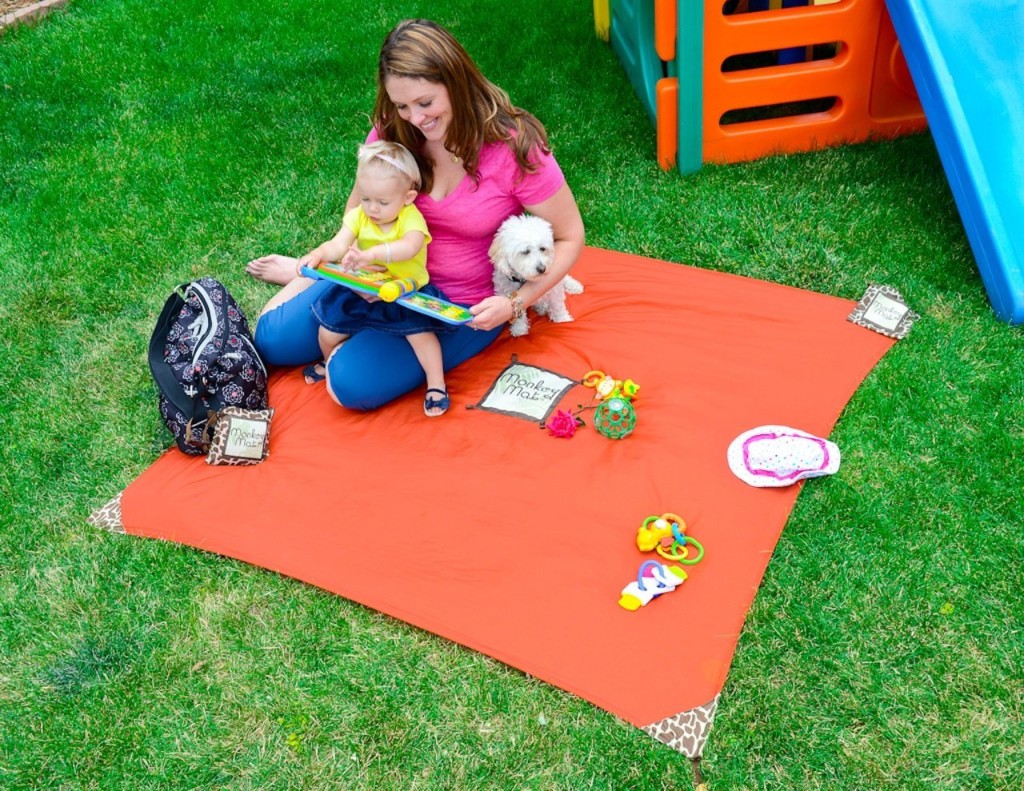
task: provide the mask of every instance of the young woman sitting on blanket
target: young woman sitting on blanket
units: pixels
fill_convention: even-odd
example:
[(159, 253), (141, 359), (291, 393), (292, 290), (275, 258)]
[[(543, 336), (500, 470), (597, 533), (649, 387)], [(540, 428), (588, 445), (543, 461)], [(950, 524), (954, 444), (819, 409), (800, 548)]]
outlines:
[[(576, 202), (548, 145), (545, 129), (531, 114), (510, 104), (507, 94), (487, 80), (459, 43), (444, 28), (428, 20), (406, 20), (387, 35), (380, 52), (377, 95), (368, 142), (379, 139), (401, 143), (416, 156), (424, 183), (415, 201), (432, 234), (429, 269), (431, 281), (452, 301), (469, 307), (474, 321), (440, 337), (446, 370), (480, 353), (495, 340), (504, 325), (567, 275), (584, 247), (584, 228)], [(341, 406), (364, 410), (378, 407), (424, 384), (424, 374), (409, 344), (402, 338), (366, 329), (342, 343), (325, 363), (328, 391)], [(255, 330), (255, 344), (266, 362), (277, 365), (302, 365), (319, 360), (318, 323), (310, 308), (330, 282), (299, 276), (296, 258), (270, 254), (247, 263), (248, 274), (283, 286), (262, 311)], [(504, 220), (525, 210), (552, 223), (555, 242), (555, 262), (542, 279), (526, 283), (512, 294), (494, 294), (488, 251), (493, 235)], [(353, 192), (346, 207), (355, 208), (359, 199)]]

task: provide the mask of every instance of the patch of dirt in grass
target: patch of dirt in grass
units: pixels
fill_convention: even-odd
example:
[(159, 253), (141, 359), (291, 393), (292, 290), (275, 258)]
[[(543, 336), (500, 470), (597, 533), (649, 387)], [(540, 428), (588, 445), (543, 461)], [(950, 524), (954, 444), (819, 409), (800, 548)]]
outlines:
[(10, 13), (35, 4), (39, 0), (0, 0), (0, 16)]

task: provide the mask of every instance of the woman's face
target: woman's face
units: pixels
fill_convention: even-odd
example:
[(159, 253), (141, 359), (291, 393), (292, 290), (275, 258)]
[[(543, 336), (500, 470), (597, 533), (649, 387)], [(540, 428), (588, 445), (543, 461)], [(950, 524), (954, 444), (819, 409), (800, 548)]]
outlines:
[(444, 84), (430, 82), (426, 80), (393, 76), (387, 78), (384, 83), (385, 89), (400, 118), (419, 129), (427, 141), (444, 144), (452, 118), (450, 99), (448, 91)]

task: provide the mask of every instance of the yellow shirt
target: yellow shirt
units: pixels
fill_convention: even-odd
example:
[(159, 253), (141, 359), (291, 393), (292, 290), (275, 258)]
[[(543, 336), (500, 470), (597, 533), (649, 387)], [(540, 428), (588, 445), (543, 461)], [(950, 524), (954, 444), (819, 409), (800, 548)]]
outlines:
[(356, 235), (356, 243), (361, 251), (386, 242), (395, 242), (411, 231), (418, 231), (424, 234), (424, 243), (416, 255), (411, 259), (404, 261), (393, 261), (387, 267), (389, 274), (399, 278), (413, 278), (420, 288), (429, 281), (426, 265), (427, 245), (431, 239), (425, 220), (415, 205), (409, 204), (402, 209), (388, 232), (383, 232), (380, 227), (366, 216), (361, 207), (357, 207), (346, 213), (342, 222)]

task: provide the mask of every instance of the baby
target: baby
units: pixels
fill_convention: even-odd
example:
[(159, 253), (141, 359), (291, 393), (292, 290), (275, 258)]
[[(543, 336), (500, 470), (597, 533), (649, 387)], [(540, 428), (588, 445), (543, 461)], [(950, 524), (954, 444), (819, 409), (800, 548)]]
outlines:
[[(395, 277), (414, 281), (422, 294), (443, 298), (443, 294), (428, 283), (426, 256), (430, 235), (423, 217), (414, 204), (421, 183), (419, 168), (413, 155), (398, 143), (376, 141), (359, 147), (355, 187), (360, 206), (346, 212), (340, 232), (299, 259), (298, 265), (317, 269), (324, 262), (339, 261), (346, 270), (358, 268), (387, 272)], [(455, 327), (406, 308), (357, 293), (339, 284), (333, 284), (313, 303), (312, 310), (320, 325), (318, 338), (324, 362), (305, 367), (304, 374), (309, 384), (324, 379), (326, 363), (343, 342), (359, 331), (368, 330), (406, 336), (426, 376), (425, 414), (429, 417), (444, 415), (450, 404), (445, 384), (442, 353), (437, 333), (455, 331)]]

